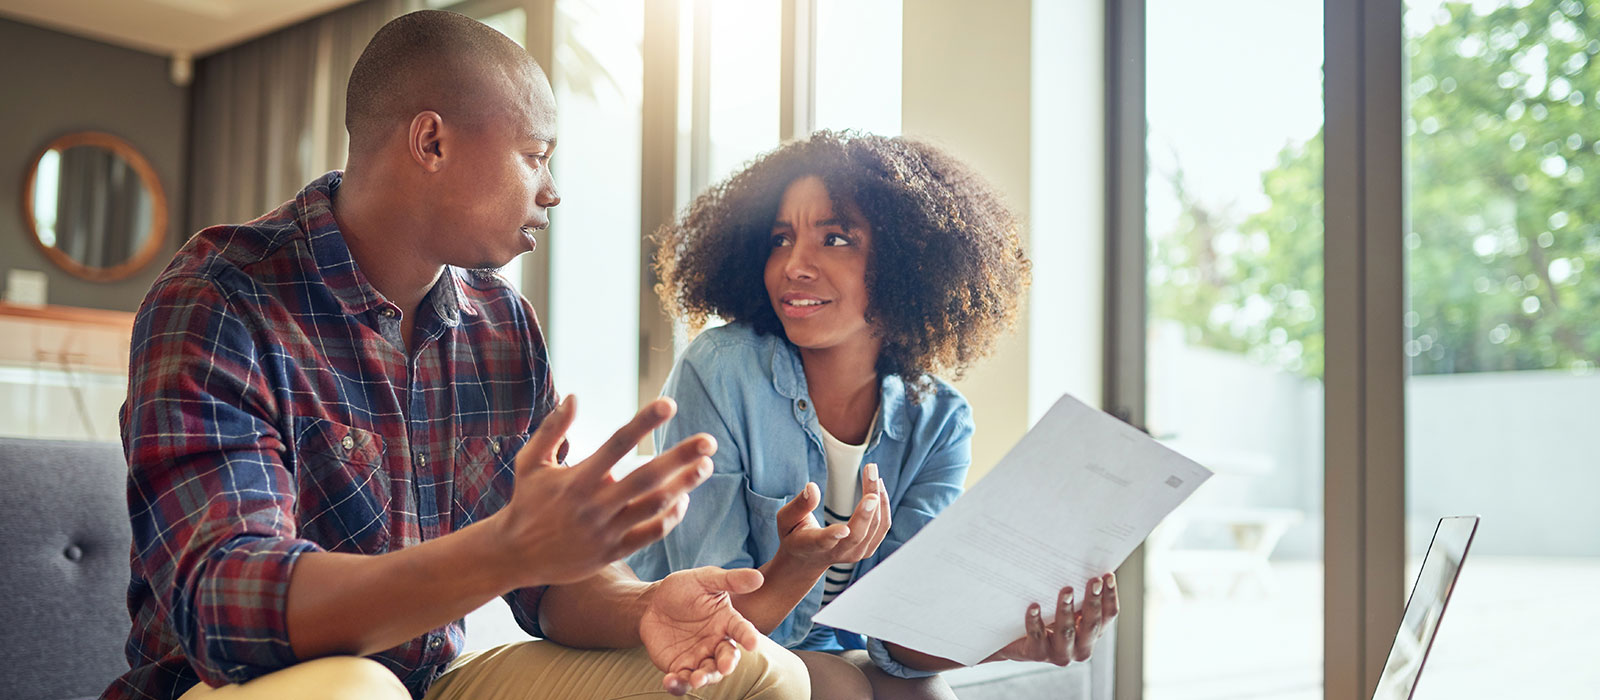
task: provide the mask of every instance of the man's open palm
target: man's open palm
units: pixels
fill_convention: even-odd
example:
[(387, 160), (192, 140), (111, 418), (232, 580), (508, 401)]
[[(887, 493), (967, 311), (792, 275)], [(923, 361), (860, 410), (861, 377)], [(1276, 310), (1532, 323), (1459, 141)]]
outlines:
[(659, 583), (640, 622), (640, 636), (653, 663), (667, 673), (662, 683), (670, 693), (678, 695), (717, 681), (733, 670), (739, 659), (740, 649), (754, 649), (761, 635), (754, 625), (739, 614), (732, 604), (730, 595), (753, 592), (762, 585), (762, 575), (754, 569), (724, 570), (713, 566), (674, 572)]

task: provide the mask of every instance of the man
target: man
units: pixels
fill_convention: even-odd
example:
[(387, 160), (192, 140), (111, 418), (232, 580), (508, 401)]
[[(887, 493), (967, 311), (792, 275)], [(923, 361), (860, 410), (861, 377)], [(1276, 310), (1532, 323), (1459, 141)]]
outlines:
[[(347, 95), (348, 168), (319, 178), (280, 209), (246, 225), (207, 228), (190, 241), (152, 287), (135, 324), (129, 396), (121, 412), (134, 536), (129, 671), (105, 692), (107, 698), (545, 698), (638, 696), (653, 689), (706, 696), (778, 698), (808, 697), (805, 669), (734, 612), (728, 597), (760, 585), (755, 570), (696, 569), (654, 584), (640, 583), (617, 559), (668, 532), (682, 517), (689, 492), (709, 474), (714, 442), (703, 434), (681, 442), (619, 481), (609, 469), (675, 409), (664, 399), (647, 406), (592, 457), (566, 468), (564, 435), (577, 410), (571, 397), (558, 403), (539, 330), (527, 303), (491, 272), (532, 247), (558, 197), (547, 166), (555, 146), (553, 94), (540, 68), (509, 39), (464, 16), (430, 10), (399, 17), (376, 33), (352, 72)], [(462, 615), (503, 594), (523, 629), (542, 638), (460, 658)]]

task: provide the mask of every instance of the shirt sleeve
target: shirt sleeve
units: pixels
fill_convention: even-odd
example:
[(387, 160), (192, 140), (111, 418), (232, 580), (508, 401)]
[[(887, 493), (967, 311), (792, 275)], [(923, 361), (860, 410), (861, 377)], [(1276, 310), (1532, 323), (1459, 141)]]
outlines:
[[(936, 516), (956, 500), (963, 491), (967, 473), (971, 462), (971, 439), (975, 430), (970, 407), (963, 401), (933, 436), (934, 447), (928, 454), (898, 507), (892, 514), (891, 530), (872, 558), (873, 563), (881, 561), (892, 554)], [(932, 676), (938, 672), (909, 668), (894, 659), (882, 640), (868, 637), (866, 645), (869, 656), (879, 668), (892, 675), (903, 678), (918, 678)], [(867, 572), (863, 570), (855, 574), (858, 578)]]
[(145, 578), (179, 639), (186, 658), (201, 680), (211, 685), (243, 682), (297, 662), (287, 635), (287, 595), (291, 571), (299, 555), (320, 548), (295, 536), (294, 477), (284, 464), (284, 443), (273, 418), (278, 412), (255, 337), (224, 294), (208, 279), (179, 278), (157, 283), (136, 318), (131, 352), (129, 393), (122, 411), (122, 436), (130, 469), (128, 497), (134, 542), (132, 561), (135, 575)]
[(654, 433), (654, 441), (658, 453), (697, 433), (709, 433), (717, 442), (712, 474), (690, 494), (690, 503), (683, 520), (662, 540), (656, 541), (627, 558), (627, 563), (643, 581), (658, 580), (675, 571), (702, 566), (741, 568), (757, 565), (748, 543), (750, 535), (749, 515), (744, 493), (748, 488), (740, 447), (738, 425), (728, 419), (734, 414), (728, 397), (719, 401), (695, 359), (707, 349), (691, 347), (671, 373), (661, 393), (677, 402), (677, 414)]

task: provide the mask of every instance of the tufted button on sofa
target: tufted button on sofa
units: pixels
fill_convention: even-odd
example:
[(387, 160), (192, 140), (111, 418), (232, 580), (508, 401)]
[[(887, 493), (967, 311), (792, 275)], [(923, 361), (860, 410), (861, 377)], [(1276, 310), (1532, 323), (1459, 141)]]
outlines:
[(0, 438), (0, 670), (5, 683), (0, 695), (13, 700), (59, 700), (95, 697), (128, 668), (122, 649), (131, 625), (126, 608), (131, 533), (126, 504), (126, 462), (118, 444)]

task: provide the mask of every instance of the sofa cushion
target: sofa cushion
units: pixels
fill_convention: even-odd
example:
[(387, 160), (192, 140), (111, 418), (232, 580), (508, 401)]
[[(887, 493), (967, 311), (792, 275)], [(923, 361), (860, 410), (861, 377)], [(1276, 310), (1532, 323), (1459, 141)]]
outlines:
[(0, 668), (7, 679), (5, 696), (19, 700), (51, 700), (97, 695), (128, 667), (122, 651), (131, 623), (126, 609), (131, 533), (126, 503), (126, 462), (118, 444), (0, 438), (0, 592), (0, 617), (6, 627), (0, 633)]

